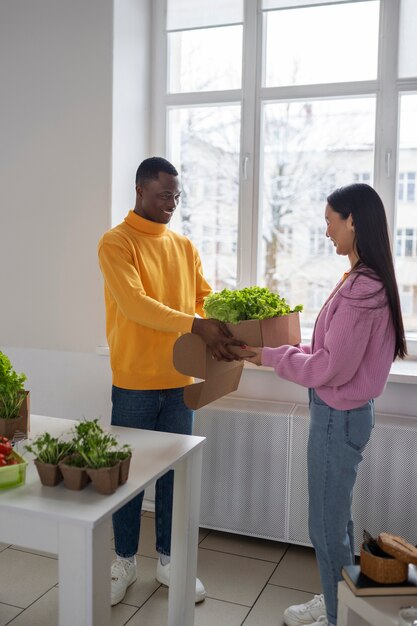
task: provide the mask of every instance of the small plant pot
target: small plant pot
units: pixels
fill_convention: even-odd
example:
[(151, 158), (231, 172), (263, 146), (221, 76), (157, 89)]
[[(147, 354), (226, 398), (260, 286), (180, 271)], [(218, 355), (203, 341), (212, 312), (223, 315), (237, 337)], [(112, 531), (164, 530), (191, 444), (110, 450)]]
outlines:
[(89, 481), (89, 477), (85, 467), (81, 467), (67, 464), (67, 462), (72, 456), (66, 458), (59, 463), (59, 467), (62, 473), (65, 487), (72, 490), (80, 490), (84, 489)]
[(130, 454), (127, 458), (123, 459), (120, 461), (119, 480), (119, 485), (122, 485), (127, 482), (128, 477), (129, 473), (131, 459), (131, 455)]
[(0, 436), (4, 436), (11, 440), (14, 436), (16, 431), (21, 430), (23, 423), (23, 416), (17, 416), (19, 417), (8, 419), (4, 418), (0, 418)]
[(113, 466), (100, 468), (96, 469), (92, 468), (87, 468), (87, 473), (90, 478), (94, 488), (99, 494), (108, 495), (114, 493), (119, 485), (120, 462), (116, 462)]
[(58, 464), (54, 464), (44, 463), (35, 458), (34, 463), (37, 469), (41, 483), (45, 486), (53, 487), (59, 484), (63, 480), (63, 476), (60, 468)]

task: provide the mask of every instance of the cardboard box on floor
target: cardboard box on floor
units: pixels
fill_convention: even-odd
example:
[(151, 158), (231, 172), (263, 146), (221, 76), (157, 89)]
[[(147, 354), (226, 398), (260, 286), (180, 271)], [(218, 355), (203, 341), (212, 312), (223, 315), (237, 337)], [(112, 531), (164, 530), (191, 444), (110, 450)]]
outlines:
[[(237, 389), (239, 384), (243, 368), (243, 362), (234, 361), (230, 362), (213, 360), (210, 350), (199, 336), (188, 333), (181, 336), (174, 345), (173, 358), (175, 368), (181, 373), (200, 379), (200, 381), (186, 387), (184, 391), (184, 401), (189, 408), (198, 409)], [(227, 324), (233, 335), (245, 345), (256, 347), (278, 347), (282, 345), (297, 345), (301, 339), (299, 313), (291, 314), (263, 320), (250, 320), (241, 322), (237, 324)], [(249, 355), (248, 351), (236, 347), (236, 352), (242, 356)]]

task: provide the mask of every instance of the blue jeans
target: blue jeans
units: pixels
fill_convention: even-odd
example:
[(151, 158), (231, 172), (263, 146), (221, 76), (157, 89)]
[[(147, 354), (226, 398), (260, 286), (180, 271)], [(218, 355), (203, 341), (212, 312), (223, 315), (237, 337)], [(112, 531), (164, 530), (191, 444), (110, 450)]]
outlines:
[(337, 621), (337, 584), (342, 579), (341, 572), (342, 566), (354, 563), (354, 546), (353, 525), (351, 509), (353, 490), (357, 475), (358, 466), (362, 458), (362, 453), (370, 437), (374, 422), (374, 401), (370, 400), (364, 405), (352, 410), (335, 410), (320, 399), (314, 390), (309, 389), (310, 411), (310, 427), (307, 456), (308, 468), (309, 512), (309, 528), (310, 538), (315, 549), (325, 602), (328, 620), (335, 625)]
[[(111, 425), (183, 434), (192, 434), (194, 412), (185, 406), (183, 399), (183, 388), (178, 388), (162, 390), (129, 390), (112, 386), (112, 410)], [(144, 491), (117, 511), (113, 516), (113, 526), (115, 541), (115, 550), (117, 555), (127, 558), (136, 554), (138, 549), (140, 529), (140, 518)], [(161, 554), (170, 555), (173, 493), (173, 471), (171, 470), (155, 482), (155, 516), (156, 550)]]

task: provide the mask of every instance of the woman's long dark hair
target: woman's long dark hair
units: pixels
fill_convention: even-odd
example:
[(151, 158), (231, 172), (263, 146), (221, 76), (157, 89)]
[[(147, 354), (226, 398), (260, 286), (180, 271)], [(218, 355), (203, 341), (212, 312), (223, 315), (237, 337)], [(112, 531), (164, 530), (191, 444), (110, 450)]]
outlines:
[(389, 237), (387, 221), (384, 207), (381, 199), (375, 190), (367, 184), (357, 183), (337, 189), (327, 197), (327, 201), (331, 208), (346, 220), (351, 214), (355, 231), (355, 244), (359, 260), (353, 269), (360, 273), (362, 265), (372, 270), (379, 278), (384, 285), (391, 313), (396, 336), (394, 357), (404, 358), (407, 352), (400, 302)]

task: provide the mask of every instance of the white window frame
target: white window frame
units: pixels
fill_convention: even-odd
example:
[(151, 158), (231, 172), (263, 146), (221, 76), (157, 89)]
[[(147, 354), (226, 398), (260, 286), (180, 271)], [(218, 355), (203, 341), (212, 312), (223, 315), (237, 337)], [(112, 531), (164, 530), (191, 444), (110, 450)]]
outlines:
[[(397, 199), (397, 175), (399, 141), (398, 120), (400, 95), (417, 91), (417, 77), (402, 79), (397, 77), (399, 49), (399, 28), (401, 0), (380, 0), (379, 48), (377, 78), (373, 80), (326, 84), (299, 85), (278, 87), (262, 87), (262, 62), (265, 53), (262, 40), (263, 14), (261, 0), (244, 0), (243, 59), (242, 88), (233, 90), (168, 94), (167, 89), (167, 39), (165, 31), (166, 17), (166, 0), (152, 0), (153, 43), (152, 56), (152, 110), (150, 135), (152, 152), (162, 154), (167, 154), (167, 107), (219, 104), (241, 104), (241, 150), (237, 266), (237, 288), (259, 283), (260, 251), (261, 217), (259, 213), (261, 158), (260, 142), (261, 130), (261, 110), (264, 102), (322, 99), (355, 96), (376, 96), (375, 148), (373, 173), (374, 177), (373, 184), (384, 201), (393, 247), (396, 242), (394, 207)], [(409, 354), (417, 355), (417, 340), (408, 339)]]

